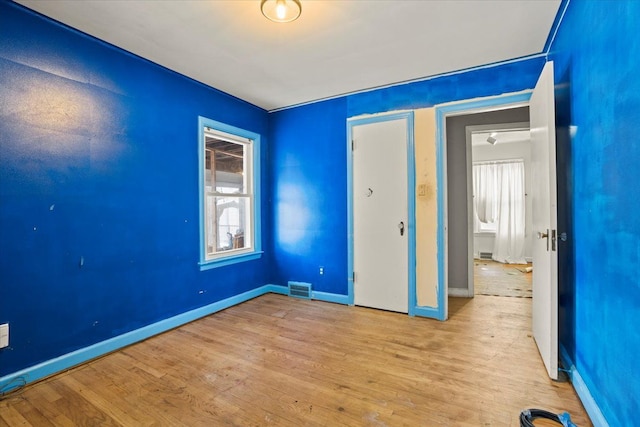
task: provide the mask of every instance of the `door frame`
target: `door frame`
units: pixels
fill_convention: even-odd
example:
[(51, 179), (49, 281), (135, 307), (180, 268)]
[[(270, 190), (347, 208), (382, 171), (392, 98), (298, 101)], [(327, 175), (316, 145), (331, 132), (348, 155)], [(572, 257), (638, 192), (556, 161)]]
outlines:
[(406, 120), (407, 132), (406, 148), (407, 152), (407, 200), (408, 266), (408, 316), (414, 316), (416, 305), (416, 246), (415, 223), (415, 168), (414, 115), (413, 111), (401, 111), (367, 116), (360, 116), (347, 119), (347, 142), (346, 146), (347, 156), (347, 214), (348, 236), (348, 305), (354, 305), (354, 237), (353, 184), (353, 128), (357, 126), (395, 120)]
[(467, 100), (435, 106), (436, 122), (436, 159), (437, 193), (437, 232), (438, 272), (437, 297), (438, 301), (437, 318), (445, 321), (448, 317), (448, 242), (447, 197), (448, 193), (447, 180), (447, 156), (446, 119), (449, 117), (502, 110), (528, 106), (532, 91), (528, 90), (521, 92), (472, 100)]

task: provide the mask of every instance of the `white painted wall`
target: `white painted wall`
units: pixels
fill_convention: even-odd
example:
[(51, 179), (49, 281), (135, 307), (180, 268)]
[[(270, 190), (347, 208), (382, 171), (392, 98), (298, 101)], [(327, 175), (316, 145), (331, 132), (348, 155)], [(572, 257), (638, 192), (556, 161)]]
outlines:
[[(487, 144), (483, 145), (477, 145), (472, 147), (472, 162), (485, 161), (515, 159), (524, 159), (525, 171), (526, 211), (525, 236), (525, 257), (530, 262), (532, 255), (532, 225), (531, 216), (532, 210), (530, 193), (531, 195), (531, 147), (530, 140), (523, 141), (504, 143), (500, 144), (499, 142), (494, 145)], [(494, 234), (479, 233), (474, 233), (474, 257), (478, 257), (479, 252), (493, 252)]]

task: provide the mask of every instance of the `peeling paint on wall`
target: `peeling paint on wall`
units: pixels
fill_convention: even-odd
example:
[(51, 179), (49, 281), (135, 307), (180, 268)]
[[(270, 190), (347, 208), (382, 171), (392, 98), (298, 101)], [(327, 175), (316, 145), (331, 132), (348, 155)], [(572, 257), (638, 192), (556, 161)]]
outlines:
[(418, 109), (414, 112), (415, 128), (415, 151), (416, 183), (417, 189), (416, 202), (416, 289), (418, 306), (437, 307), (438, 262), (437, 241), (437, 205), (436, 190), (437, 186), (436, 165), (436, 139), (435, 108)]

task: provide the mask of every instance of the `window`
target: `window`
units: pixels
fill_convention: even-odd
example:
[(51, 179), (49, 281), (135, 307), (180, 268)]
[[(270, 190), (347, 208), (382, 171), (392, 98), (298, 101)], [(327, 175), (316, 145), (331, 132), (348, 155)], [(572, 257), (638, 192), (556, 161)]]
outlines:
[(206, 269), (260, 256), (259, 217), (259, 203), (257, 179), (259, 171), (256, 162), (259, 158), (259, 135), (201, 117), (199, 121), (200, 194), (201, 227), (201, 268)]
[(477, 215), (476, 214), (474, 224), (475, 228), (474, 229), (474, 233), (488, 233), (495, 234), (497, 230), (497, 221), (487, 222), (483, 222), (478, 219)]

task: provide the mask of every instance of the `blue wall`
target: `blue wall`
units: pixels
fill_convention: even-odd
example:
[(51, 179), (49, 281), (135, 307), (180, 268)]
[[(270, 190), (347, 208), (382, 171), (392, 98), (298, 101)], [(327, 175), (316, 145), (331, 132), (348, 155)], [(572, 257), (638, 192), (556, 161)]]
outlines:
[[(270, 119), (272, 204), (273, 264), (271, 283), (285, 285), (288, 280), (312, 282), (314, 290), (344, 295), (348, 294), (347, 248), (346, 119), (361, 114), (430, 107), (440, 103), (519, 91), (533, 88), (545, 61), (544, 57), (534, 57), (421, 81), (355, 94), (272, 113)], [(325, 267), (325, 276), (319, 275), (319, 266)]]
[(544, 56), (525, 58), (501, 64), (495, 64), (429, 79), (356, 94), (348, 96), (348, 116), (351, 117), (363, 114), (406, 109), (425, 108), (448, 102), (466, 100), (473, 98), (491, 96), (520, 91), (533, 88), (545, 62)]
[[(0, 322), (10, 322), (10, 348), (0, 350), (0, 376), (169, 317), (264, 285), (269, 278), (265, 259), (201, 272), (198, 266), (199, 255), (197, 121), (200, 115), (267, 136), (269, 118), (265, 111), (41, 17), (4, 0), (0, 4)], [(268, 174), (263, 167), (263, 222), (268, 224)], [(263, 248), (270, 240), (268, 227), (263, 228)], [(263, 159), (265, 163), (269, 140), (263, 139)]]
[(632, 425), (640, 412), (640, 376), (636, 365), (640, 347), (640, 283), (637, 270), (640, 263), (640, 220), (637, 187), (640, 177), (640, 39), (637, 35), (640, 18), (640, 1), (579, 1), (575, 0), (570, 3), (548, 57), (555, 62), (557, 81), (570, 81), (571, 122), (577, 129), (570, 148), (573, 164), (571, 175), (573, 197), (571, 205), (575, 254), (573, 264), (575, 278), (574, 329), (561, 336), (577, 370), (609, 424), (613, 426)]
[[(346, 103), (344, 98), (320, 102), (271, 114), (270, 119), (272, 144), (270, 154), (272, 193), (272, 224), (273, 246), (272, 284), (286, 285), (288, 280), (311, 282), (314, 290), (347, 295), (347, 231), (346, 212), (347, 206), (346, 185)], [(324, 275), (319, 275), (320, 267), (324, 267)]]

